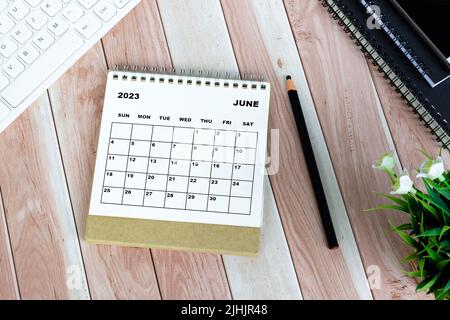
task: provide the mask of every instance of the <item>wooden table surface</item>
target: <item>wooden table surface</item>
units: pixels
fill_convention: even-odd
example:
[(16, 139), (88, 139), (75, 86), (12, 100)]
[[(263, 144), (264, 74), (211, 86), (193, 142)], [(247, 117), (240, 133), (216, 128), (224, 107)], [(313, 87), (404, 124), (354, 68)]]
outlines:
[[(403, 274), (410, 266), (399, 263), (409, 250), (390, 230), (389, 222), (397, 223), (406, 217), (394, 212), (368, 213), (362, 211), (381, 202), (375, 192), (389, 192), (390, 184), (386, 177), (371, 168), (373, 161), (386, 151), (395, 150), (400, 164), (412, 171), (423, 160), (417, 149), (436, 153), (438, 145), (383, 78), (365, 58), (317, 0), (187, 0), (145, 0), (99, 42), (16, 121), (0, 135), (0, 299), (371, 299), (428, 299), (425, 295), (415, 293), (416, 282)], [(91, 187), (107, 70), (117, 64), (156, 66), (264, 75), (272, 84), (269, 154), (272, 163), (266, 185), (265, 212), (261, 251), (257, 258), (226, 256), (185, 252), (89, 245), (83, 239)], [(299, 89), (315, 151), (320, 157), (319, 165), (333, 214), (341, 249), (331, 251), (327, 248), (284, 85), (285, 74), (291, 74)]]

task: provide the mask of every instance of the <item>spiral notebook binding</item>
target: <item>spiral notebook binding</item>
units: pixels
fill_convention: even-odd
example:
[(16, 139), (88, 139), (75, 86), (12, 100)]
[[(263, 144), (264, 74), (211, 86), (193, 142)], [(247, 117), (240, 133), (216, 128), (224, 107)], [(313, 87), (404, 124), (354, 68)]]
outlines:
[[(409, 46), (408, 42), (404, 40), (404, 36), (395, 28), (389, 20), (387, 20), (387, 21), (383, 19), (382, 13), (380, 19), (383, 20), (383, 24), (390, 30), (396, 39), (407, 53), (409, 56), (413, 57), (414, 61), (418, 64), (418, 69), (421, 73), (426, 74), (431, 74), (432, 71), (426, 63), (418, 56), (413, 48)], [(368, 1), (366, 2), (369, 7), (375, 4), (374, 1)]]
[(262, 75), (259, 76), (236, 73), (232, 74), (228, 72), (224, 73), (208, 71), (206, 72), (200, 70), (188, 69), (174, 69), (176, 68), (167, 69), (163, 67), (133, 66), (126, 65), (122, 66), (116, 65), (111, 71), (114, 80), (131, 81), (137, 81), (153, 83), (183, 84), (195, 86), (220, 87), (229, 88), (255, 89), (266, 90), (267, 86)]
[[(344, 30), (350, 37), (372, 61), (373, 65), (377, 66), (379, 71), (383, 74), (385, 78), (390, 80), (391, 84), (408, 104), (412, 110), (424, 124), (435, 136), (437, 141), (441, 143), (443, 147), (450, 150), (450, 125), (434, 107), (413, 84), (411, 80), (405, 75), (395, 63), (382, 49), (375, 39), (371, 38), (367, 32), (360, 32), (364, 29), (352, 15), (345, 5), (342, 5), (342, 10), (337, 4), (341, 0), (319, 0), (332, 16)], [(425, 64), (422, 68), (426, 69)]]

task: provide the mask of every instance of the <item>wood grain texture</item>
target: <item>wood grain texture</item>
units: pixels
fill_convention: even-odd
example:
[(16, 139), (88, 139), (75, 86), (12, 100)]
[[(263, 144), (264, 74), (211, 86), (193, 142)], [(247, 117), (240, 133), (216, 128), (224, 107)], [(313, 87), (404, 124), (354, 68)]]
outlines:
[[(163, 299), (227, 299), (231, 298), (222, 260), (219, 255), (204, 254), (162, 250), (152, 250), (153, 257), (161, 293)], [(103, 40), (103, 44), (107, 61), (109, 67), (123, 64), (145, 66), (156, 66), (168, 68), (172, 67), (169, 51), (166, 42), (156, 1), (142, 1), (140, 5), (106, 36)]]
[(373, 287), (373, 296), (378, 299), (398, 299), (419, 298), (415, 293), (415, 281), (403, 275), (403, 267), (399, 261), (407, 254), (408, 249), (390, 230), (389, 220), (396, 225), (405, 219), (394, 213), (374, 214), (363, 213), (364, 209), (373, 207), (381, 202), (374, 191), (384, 191), (389, 189), (389, 183), (384, 176), (370, 168), (374, 160), (389, 149), (389, 143), (376, 107), (377, 99), (374, 93), (369, 71), (363, 56), (329, 16), (327, 12), (318, 1), (297, 0), (299, 1), (285, 1), (286, 8), (301, 57), (303, 61), (324, 133), (359, 248), (366, 268), (374, 268), (380, 276), (380, 287)]
[(284, 86), (284, 82), (274, 70), (273, 64), (267, 51), (251, 6), (249, 2), (231, 1), (223, 1), (222, 5), (240, 69), (245, 72), (252, 73), (264, 74), (272, 84), (272, 94), (270, 120), (270, 128), (280, 130), (280, 166), (278, 172), (271, 176), (272, 186), (275, 192), (277, 202), (290, 248), (296, 268), (304, 299), (337, 298), (357, 298), (358, 296), (349, 271), (341, 252), (337, 250), (331, 251), (327, 248), (317, 207), (315, 201), (311, 201), (314, 197), (307, 170)]
[(261, 237), (261, 251), (257, 258), (234, 257), (232, 256), (224, 256), (224, 261), (227, 272), (229, 284), (233, 294), (234, 299), (278, 300), (283, 299), (297, 300), (303, 298), (295, 272), (292, 260), (284, 234), (276, 203), (269, 178), (266, 176), (265, 186), (263, 226)]
[[(386, 212), (367, 214), (362, 211), (381, 203), (375, 191), (388, 192), (390, 187), (385, 176), (371, 169), (372, 162), (383, 152), (394, 148), (400, 164), (412, 172), (423, 160), (417, 148), (436, 155), (438, 145), (382, 76), (371, 66), (316, 0), (268, 0), (262, 1), (212, 0), (145, 0), (99, 42), (31, 107), (0, 136), (0, 222), (0, 299), (271, 299), (327, 298), (392, 299), (424, 299), (431, 298), (414, 292), (416, 283), (402, 274), (404, 266), (399, 262), (409, 251), (390, 230), (389, 221), (395, 224), (403, 220), (398, 214)], [(280, 169), (266, 182), (262, 252), (256, 259), (172, 251), (89, 245), (82, 240), (89, 203), (107, 69), (116, 64), (140, 65), (233, 72), (264, 74), (273, 86), (269, 127), (279, 130), (279, 155), (276, 151), (277, 134), (273, 135), (270, 144), (272, 164), (279, 159)], [(284, 91), (284, 75), (291, 73), (297, 85), (314, 147), (320, 158), (319, 164), (329, 199), (336, 211), (333, 217), (341, 248), (335, 252), (327, 249), (290, 107)], [(381, 285), (369, 291), (365, 271), (366, 267), (371, 280), (381, 275)], [(444, 152), (445, 161), (450, 164), (450, 157)]]
[(15, 271), (14, 260), (12, 255), (8, 229), (4, 214), (3, 203), (0, 189), (0, 271), (0, 300), (7, 300), (20, 299), (20, 295), (17, 283), (17, 280)]
[[(88, 212), (92, 180), (94, 174), (95, 160), (101, 117), (107, 70), (103, 51), (100, 42), (86, 54), (57, 82), (49, 90), (50, 97), (69, 189), (80, 238), (84, 237), (86, 220)], [(160, 299), (156, 277), (150, 252), (145, 249), (126, 248), (114, 246), (98, 246), (89, 244), (80, 239), (92, 299)]]
[(267, 52), (273, 69), (282, 88), (285, 86), (285, 76), (289, 73), (297, 86), (299, 97), (305, 117), (310, 137), (330, 210), (331, 215), (341, 251), (351, 275), (353, 283), (360, 299), (372, 299), (365, 272), (348, 217), (347, 212), (328, 151), (306, 77), (295, 43), (283, 3), (276, 0), (263, 1), (251, 0), (251, 7)]
[[(11, 244), (21, 296), (24, 299), (85, 299), (89, 297), (75, 224), (67, 189), (50, 108), (46, 93), (0, 136), (0, 150), (9, 150), (0, 154), (0, 185), (3, 197), (6, 218), (9, 229)], [(71, 270), (76, 273), (77, 281), (74, 287), (68, 287), (66, 283)]]
[[(212, 72), (237, 73), (238, 69), (223, 15), (219, 1), (160, 1), (159, 5), (168, 43), (175, 68), (193, 68)], [(259, 257), (253, 259), (246, 257), (235, 257), (227, 256), (223, 257), (232, 294), (234, 299), (299, 299), (301, 296), (293, 265), (270, 185), (266, 185), (265, 194), (264, 219)], [(267, 178), (265, 184), (271, 184)]]

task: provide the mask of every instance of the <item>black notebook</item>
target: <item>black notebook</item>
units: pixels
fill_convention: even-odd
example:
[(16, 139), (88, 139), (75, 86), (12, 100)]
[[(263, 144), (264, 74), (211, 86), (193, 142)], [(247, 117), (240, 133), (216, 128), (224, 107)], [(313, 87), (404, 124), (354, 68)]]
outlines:
[[(446, 119), (450, 119), (450, 86), (449, 71), (432, 49), (428, 46), (409, 24), (405, 21), (403, 16), (393, 7), (389, 0), (364, 1), (356, 0), (320, 0), (322, 3), (361, 49), (390, 81), (393, 87), (399, 92), (419, 118), (435, 135), (437, 139), (448, 150), (450, 146), (450, 125)], [(368, 25), (374, 17), (379, 18), (392, 35), (382, 28), (369, 28)], [(379, 15), (370, 16), (367, 12), (366, 5), (376, 5), (379, 9)], [(434, 86), (430, 85), (430, 79), (434, 82)]]

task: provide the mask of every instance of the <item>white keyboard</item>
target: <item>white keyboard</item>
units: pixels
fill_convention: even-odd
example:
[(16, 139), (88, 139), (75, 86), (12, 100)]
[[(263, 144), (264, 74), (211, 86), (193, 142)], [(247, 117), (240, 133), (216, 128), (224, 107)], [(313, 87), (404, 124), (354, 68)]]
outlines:
[(141, 1), (139, 0), (0, 0), (0, 133), (74, 63), (123, 17)]

